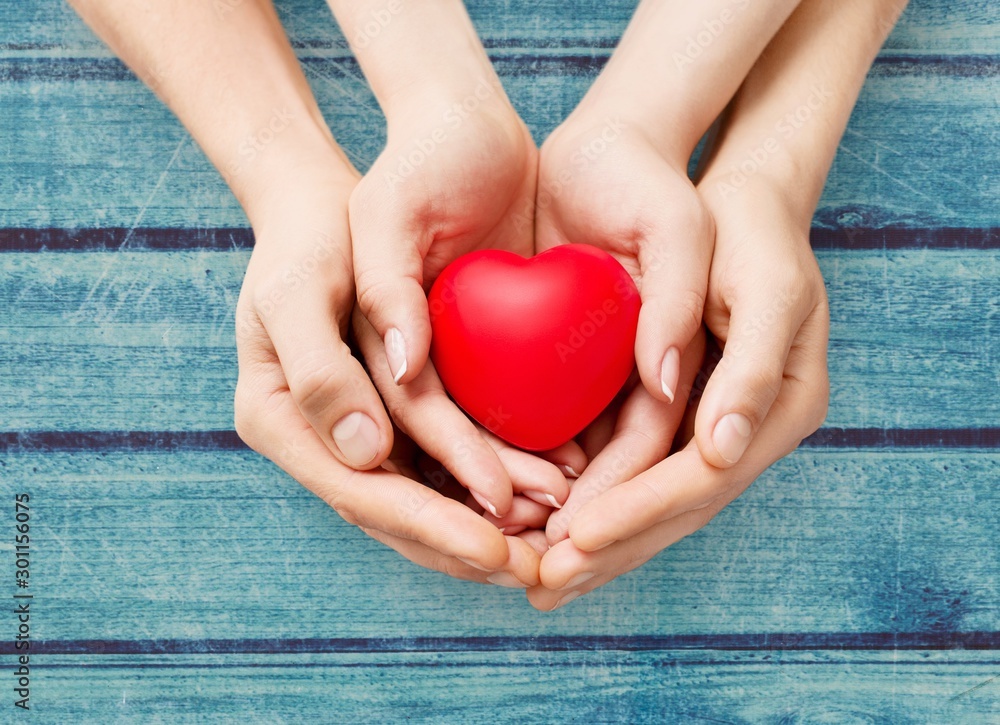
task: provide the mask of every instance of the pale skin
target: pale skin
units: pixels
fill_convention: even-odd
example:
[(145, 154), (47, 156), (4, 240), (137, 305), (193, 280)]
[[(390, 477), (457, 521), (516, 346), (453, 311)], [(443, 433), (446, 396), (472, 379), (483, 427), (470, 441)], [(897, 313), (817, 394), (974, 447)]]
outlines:
[[(362, 179), (347, 160), (322, 117), (270, 2), (247, 1), (222, 17), (211, 4), (72, 0), (77, 11), (168, 104), (224, 175), (251, 220), (256, 240), (236, 315), (240, 372), (236, 403), (237, 430), (246, 441), (374, 537), (421, 565), (464, 579), (523, 588), (538, 609), (553, 609), (635, 567), (707, 521), (820, 423), (826, 411), (827, 300), (807, 241), (810, 218), (866, 70), (905, 2), (884, 0), (830, 4), (819, 0), (687, 3), (645, 0), (609, 64), (577, 109), (539, 150), (509, 103), (460, 1), (328, 0), (389, 122), (387, 147)], [(575, 442), (537, 456), (513, 449), (468, 420), (447, 397), (427, 357), (431, 333), (425, 291), (449, 261), (475, 248), (500, 247), (526, 255), (569, 240), (603, 245), (633, 274), (643, 298), (636, 352), (639, 383)], [(726, 183), (789, 111), (794, 114), (817, 82), (833, 89), (758, 170), (736, 186)], [(725, 349), (695, 413), (684, 408), (703, 355), (702, 322)], [(695, 144), (729, 103), (695, 185), (684, 172)], [(239, 144), (275, 124), (275, 108), (288, 122), (249, 163)], [(351, 329), (368, 364), (367, 373), (345, 343)], [(687, 49), (705, 28), (718, 30), (696, 55)], [(374, 36), (365, 29), (376, 11), (389, 14)], [(677, 453), (665, 457), (683, 429), (694, 435)]]

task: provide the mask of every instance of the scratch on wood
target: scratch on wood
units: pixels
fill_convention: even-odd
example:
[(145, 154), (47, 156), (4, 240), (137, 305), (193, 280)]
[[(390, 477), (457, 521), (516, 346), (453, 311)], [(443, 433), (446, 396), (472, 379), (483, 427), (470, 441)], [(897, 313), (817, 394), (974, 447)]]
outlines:
[(950, 698), (949, 701), (955, 701), (980, 689), (1000, 679), (1000, 675), (995, 675), (972, 687)]

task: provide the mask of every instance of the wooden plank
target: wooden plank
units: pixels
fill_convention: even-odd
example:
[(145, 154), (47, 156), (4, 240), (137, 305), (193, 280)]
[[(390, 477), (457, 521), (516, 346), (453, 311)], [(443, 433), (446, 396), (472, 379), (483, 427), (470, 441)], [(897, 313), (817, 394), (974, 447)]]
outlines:
[[(618, 39), (636, 4), (636, 0), (577, 0), (569, 2), (554, 0), (508, 0), (498, 3), (487, 0), (468, 0), (467, 6), (487, 47), (542, 47), (551, 46), (608, 48)], [(888, 42), (888, 48), (945, 53), (995, 53), (1000, 32), (997, 27), (995, 9), (988, 0), (923, 0), (910, 5)], [(25, 6), (13, 0), (4, 0), (0, 5), (0, 51), (38, 53), (55, 48), (76, 53), (102, 53), (103, 49), (66, 4), (50, 0)], [(301, 48), (332, 47), (344, 48), (345, 44), (325, 3), (320, 0), (281, 0), (277, 5), (290, 37)], [(220, 3), (220, 8), (238, 7), (236, 3)]]
[[(0, 157), (0, 227), (203, 227), (246, 226), (246, 219), (223, 182), (179, 124), (153, 96), (114, 61), (57, 60), (21, 63), (12, 72), (26, 80), (0, 82), (0, 104), (5, 108), (4, 139), (17, 153)], [(898, 225), (913, 227), (997, 227), (994, 199), (1000, 198), (1000, 177), (996, 173), (1000, 143), (1000, 111), (996, 103), (997, 62), (970, 75), (941, 73), (934, 63), (919, 64), (901, 74), (878, 71), (869, 78), (831, 173), (816, 219), (820, 226), (850, 230)], [(342, 61), (317, 58), (305, 64), (319, 100), (345, 149), (360, 170), (369, 167), (384, 143), (384, 121), (357, 68)], [(576, 105), (597, 70), (547, 64), (501, 66), (508, 91), (539, 141)]]
[(734, 656), (717, 653), (665, 651), (608, 657), (608, 653), (568, 653), (472, 655), (444, 659), (439, 656), (347, 656), (325, 655), (239, 658), (213, 656), (120, 658), (105, 656), (49, 658), (33, 669), (33, 714), (50, 722), (248, 722), (461, 722), (465, 723), (526, 722), (632, 723), (695, 722), (740, 723), (1000, 723), (996, 704), (1000, 691), (997, 652), (829, 653), (740, 653)]
[[(1000, 524), (1000, 490), (996, 485), (998, 450), (930, 451), (801, 450), (777, 464), (704, 530), (674, 546), (643, 568), (553, 614), (536, 613), (518, 591), (461, 582), (416, 567), (340, 520), (331, 509), (259, 456), (248, 451), (10, 451), (0, 454), (0, 498), (27, 491), (32, 509), (31, 592), (42, 605), (32, 623), (32, 637), (45, 641), (192, 640), (271, 640), (324, 638), (633, 637), (816, 632), (826, 647), (891, 645), (893, 633), (917, 633), (919, 642), (957, 646), (955, 632), (1000, 632), (1000, 552), (995, 543)], [(829, 640), (830, 633), (890, 633), (870, 639)], [(777, 641), (795, 645), (795, 634)]]
[[(0, 253), (0, 308), (16, 311), (0, 329), (0, 369), (1, 431), (98, 430), (231, 430), (233, 391), (235, 387), (234, 308), (248, 252), (193, 251), (164, 253)], [(998, 251), (895, 251), (823, 250), (818, 253), (827, 281), (832, 310), (830, 367), (833, 391), (827, 426), (851, 428), (956, 428), (994, 426), (1000, 417), (1000, 398), (983, 393), (995, 388), (998, 372), (996, 353), (989, 344), (998, 304), (995, 287), (1000, 259)]]

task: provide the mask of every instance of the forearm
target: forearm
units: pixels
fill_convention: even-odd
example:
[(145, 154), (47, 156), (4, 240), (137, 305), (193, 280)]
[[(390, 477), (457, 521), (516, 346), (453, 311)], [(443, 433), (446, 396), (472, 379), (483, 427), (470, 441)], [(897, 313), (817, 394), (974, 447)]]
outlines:
[(584, 99), (582, 107), (596, 106), (622, 117), (626, 123), (637, 125), (665, 155), (684, 165), (698, 141), (732, 97), (766, 45), (801, 0), (709, 0), (693, 3), (683, 0), (643, 0), (608, 64)]
[(757, 62), (730, 106), (713, 142), (714, 155), (702, 164), (705, 169), (702, 182), (724, 198), (752, 181), (763, 181), (779, 188), (796, 215), (807, 225), (818, 202), (839, 143), (870, 66), (906, 4), (906, 0), (849, 0), (833, 3), (822, 0), (805, 0)]
[(412, 106), (487, 93), (492, 95), (500, 89), (497, 77), (461, 0), (327, 0), (390, 123), (390, 132), (394, 117)]
[(249, 0), (234, 7), (194, 0), (155, 2), (131, 0), (70, 0), (72, 6), (106, 43), (169, 105), (228, 182), (253, 221), (251, 208), (271, 193), (277, 175), (309, 165), (328, 164), (350, 174), (350, 167), (332, 138), (270, 1)]

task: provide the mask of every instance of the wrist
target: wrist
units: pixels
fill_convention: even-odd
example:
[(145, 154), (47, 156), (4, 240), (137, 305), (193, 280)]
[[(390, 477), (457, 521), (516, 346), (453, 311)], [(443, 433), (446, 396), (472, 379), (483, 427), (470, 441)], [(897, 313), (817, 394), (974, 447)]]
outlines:
[(476, 92), (483, 82), (500, 87), (495, 73), (461, 0), (328, 0), (375, 95), (387, 117), (397, 117), (426, 104), (429, 98), (460, 99)]
[(269, 148), (266, 159), (246, 172), (239, 182), (231, 184), (258, 238), (285, 234), (287, 226), (307, 224), (314, 219), (332, 219), (341, 209), (346, 216), (348, 200), (360, 176), (336, 143), (324, 144), (290, 143), (279, 149)]

